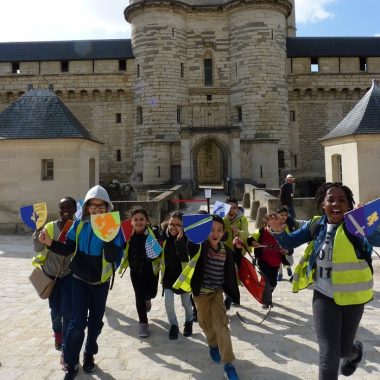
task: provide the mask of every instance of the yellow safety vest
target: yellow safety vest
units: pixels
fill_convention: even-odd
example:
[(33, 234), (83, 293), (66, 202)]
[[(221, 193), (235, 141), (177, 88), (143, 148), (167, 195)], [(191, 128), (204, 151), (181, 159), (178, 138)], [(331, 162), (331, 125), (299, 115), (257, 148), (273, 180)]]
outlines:
[[(39, 267), (44, 265), (47, 259), (47, 255), (49, 251), (48, 247), (45, 245), (43, 250), (39, 252), (33, 257), (32, 261), (32, 265), (36, 267)], [(51, 240), (54, 238), (54, 222), (50, 222), (43, 226)]]
[(196, 254), (189, 262), (185, 267), (173, 286), (174, 289), (181, 289), (185, 291), (186, 292), (191, 292), (191, 280), (194, 273), (195, 267), (198, 260), (200, 256), (201, 252), (202, 245), (200, 245), (199, 248), (198, 252)]
[[(354, 247), (346, 235), (343, 228), (343, 223), (338, 228), (335, 235), (332, 258), (332, 275), (333, 297), (336, 304), (341, 305), (346, 305), (363, 304), (373, 299), (373, 277), (367, 262), (363, 259), (358, 259)], [(293, 277), (293, 292), (297, 292), (307, 287), (313, 282), (315, 267), (308, 273), (308, 265), (314, 245), (314, 240), (307, 247), (303, 256), (295, 269)]]

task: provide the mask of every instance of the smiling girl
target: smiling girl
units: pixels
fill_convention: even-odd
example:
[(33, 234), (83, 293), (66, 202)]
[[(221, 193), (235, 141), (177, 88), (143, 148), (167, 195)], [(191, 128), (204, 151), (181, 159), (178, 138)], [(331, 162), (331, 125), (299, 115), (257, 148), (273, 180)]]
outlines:
[(314, 321), (319, 347), (319, 380), (333, 380), (338, 378), (339, 364), (342, 357), (340, 368), (342, 375), (349, 376), (353, 374), (362, 359), (363, 349), (362, 343), (354, 340), (362, 316), (365, 304), (373, 299), (373, 282), (371, 260), (372, 246), (380, 246), (380, 235), (379, 231), (365, 238), (351, 235), (347, 230), (344, 221), (344, 214), (354, 208), (353, 194), (349, 188), (339, 183), (326, 183), (318, 189), (316, 196), (317, 206), (324, 213), (322, 217), (314, 217), (297, 231), (288, 234), (284, 232), (285, 226), (278, 215), (274, 214), (268, 216), (271, 221), (272, 232), (281, 246), (287, 249), (294, 248), (302, 244), (309, 242), (304, 254), (294, 272), (293, 285), (293, 292), (297, 292), (314, 283), (313, 308)]

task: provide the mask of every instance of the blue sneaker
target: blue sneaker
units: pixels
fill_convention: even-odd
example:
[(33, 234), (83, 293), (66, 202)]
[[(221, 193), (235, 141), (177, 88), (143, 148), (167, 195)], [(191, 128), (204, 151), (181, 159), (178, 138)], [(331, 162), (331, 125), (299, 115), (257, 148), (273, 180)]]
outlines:
[(220, 362), (221, 364), (221, 358), (220, 353), (218, 347), (218, 346), (214, 347), (209, 347), (210, 349), (210, 356), (213, 361), (214, 362), (219, 364)]
[(226, 363), (224, 366), (224, 375), (226, 379), (231, 380), (239, 380), (239, 378), (237, 374), (234, 366), (230, 363)]

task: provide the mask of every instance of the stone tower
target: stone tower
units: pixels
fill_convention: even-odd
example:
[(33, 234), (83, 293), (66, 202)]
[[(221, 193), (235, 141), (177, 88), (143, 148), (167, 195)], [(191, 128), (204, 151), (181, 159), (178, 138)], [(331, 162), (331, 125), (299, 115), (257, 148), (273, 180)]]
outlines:
[(226, 185), (227, 177), (234, 185), (246, 178), (270, 186), (278, 186), (278, 163), (280, 158), (286, 163), (289, 144), (287, 81), (286, 76), (286, 38), (289, 28), (287, 19), (291, 14), (293, 0), (186, 0), (179, 2), (175, 0), (131, 0), (125, 11), (125, 17), (132, 27), (131, 39), (135, 62), (136, 77), (134, 89), (134, 172), (130, 180), (136, 185), (147, 186), (183, 181), (197, 185), (220, 184)]

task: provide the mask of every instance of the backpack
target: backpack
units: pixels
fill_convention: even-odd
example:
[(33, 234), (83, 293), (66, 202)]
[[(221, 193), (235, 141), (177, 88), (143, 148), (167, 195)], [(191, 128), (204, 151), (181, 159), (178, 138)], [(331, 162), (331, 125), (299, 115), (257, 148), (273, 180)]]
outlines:
[[(364, 259), (367, 263), (373, 275), (373, 270), (371, 254), (372, 252), (372, 247), (365, 243), (365, 239), (360, 238), (353, 235), (348, 231), (346, 226), (347, 225), (343, 224), (343, 229), (347, 237), (354, 248), (356, 255), (358, 259)], [(310, 234), (311, 238), (310, 241), (314, 240), (315, 237), (319, 234), (321, 226), (319, 223), (320, 219), (316, 218), (310, 222)]]

